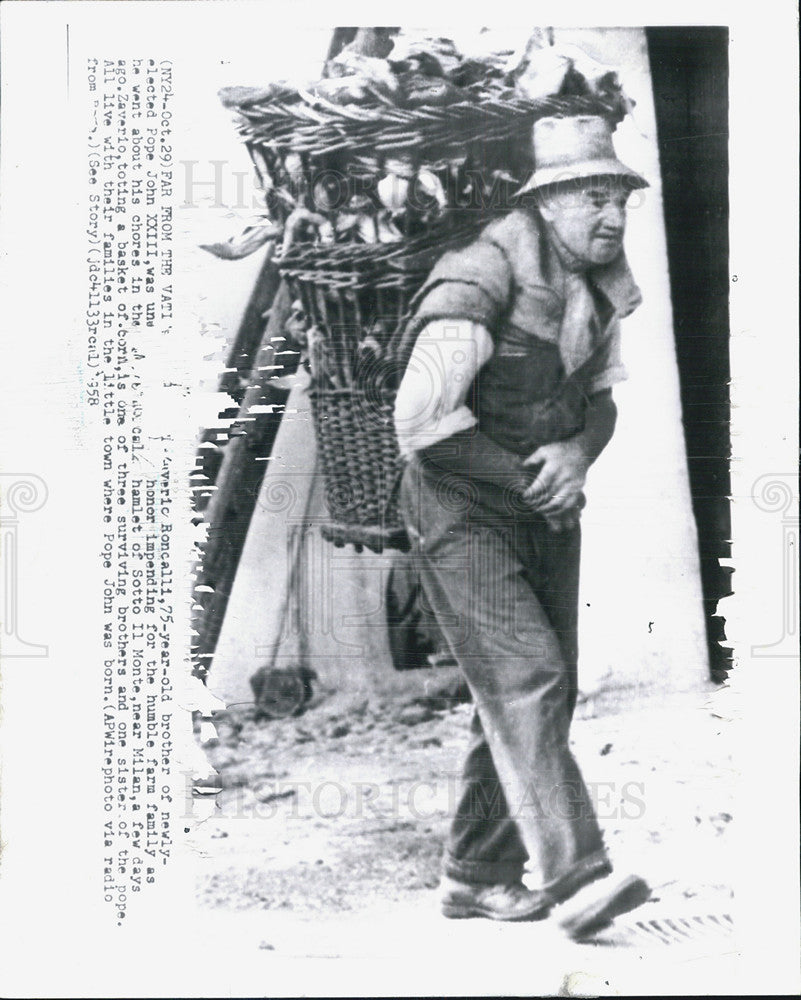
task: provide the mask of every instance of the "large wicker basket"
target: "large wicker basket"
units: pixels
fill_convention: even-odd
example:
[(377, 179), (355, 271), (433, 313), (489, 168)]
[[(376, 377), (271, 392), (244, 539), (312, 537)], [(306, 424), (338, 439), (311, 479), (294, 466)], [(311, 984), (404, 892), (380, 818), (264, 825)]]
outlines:
[[(398, 509), (398, 489), (402, 465), (394, 435), (393, 412), (395, 396), (412, 347), (406, 334), (413, 299), (436, 260), (447, 250), (467, 243), (497, 214), (510, 207), (505, 196), (495, 205), (458, 205), (430, 223), (416, 221), (401, 242), (380, 244), (300, 242), (285, 251), (279, 266), (303, 312), (310, 333), (309, 354), (312, 373), (311, 401), (331, 520), (322, 531), (334, 544), (365, 546), (380, 552), (386, 547), (405, 549), (409, 545)], [(447, 172), (450, 156), (464, 164), (465, 156), (488, 176), (503, 173), (506, 194), (518, 188), (532, 166), (520, 142), (536, 119), (547, 115), (603, 114), (610, 111), (595, 98), (575, 96), (533, 102), (477, 92), (468, 101), (444, 107), (390, 108), (341, 107), (307, 94), (302, 101), (277, 100), (240, 108), (240, 130), (262, 175), (267, 173), (268, 206), (274, 215), (285, 219), (287, 208), (270, 194), (278, 185), (281, 158), (288, 150), (301, 156), (306, 190), (321, 172), (335, 167), (344, 174), (365, 169), (364, 153), (386, 156), (410, 151)]]

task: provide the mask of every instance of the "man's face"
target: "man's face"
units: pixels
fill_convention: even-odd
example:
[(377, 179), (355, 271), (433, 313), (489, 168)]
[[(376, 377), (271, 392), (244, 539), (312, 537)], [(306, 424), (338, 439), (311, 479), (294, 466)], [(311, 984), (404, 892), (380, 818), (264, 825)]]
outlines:
[(591, 179), (581, 184), (545, 193), (540, 205), (540, 212), (549, 225), (558, 245), (579, 265), (595, 266), (609, 263), (621, 252), (626, 221), (626, 206), (630, 191), (611, 180)]

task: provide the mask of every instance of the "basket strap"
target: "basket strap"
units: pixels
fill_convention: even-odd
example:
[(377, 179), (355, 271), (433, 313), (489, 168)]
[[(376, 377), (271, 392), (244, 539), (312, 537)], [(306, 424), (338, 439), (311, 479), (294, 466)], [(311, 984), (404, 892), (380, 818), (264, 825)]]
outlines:
[(403, 474), (408, 463), (405, 459), (401, 458), (401, 463), (397, 471), (393, 485), (387, 500), (387, 507), (389, 507), (396, 497), (399, 492)]
[(409, 360), (415, 344), (419, 330), (411, 318), (404, 324), (402, 332), (397, 342), (397, 348), (393, 352), (396, 359), (405, 370)]

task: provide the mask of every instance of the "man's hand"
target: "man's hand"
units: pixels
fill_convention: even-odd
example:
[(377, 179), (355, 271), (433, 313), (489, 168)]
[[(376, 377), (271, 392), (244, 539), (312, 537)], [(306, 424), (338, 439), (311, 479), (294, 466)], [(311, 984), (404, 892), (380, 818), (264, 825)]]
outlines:
[(567, 527), (566, 511), (580, 511), (585, 503), (583, 489), (589, 468), (611, 439), (615, 427), (617, 411), (610, 388), (591, 395), (588, 401), (584, 431), (567, 440), (552, 443), (539, 448), (523, 462), (523, 466), (540, 466), (533, 481), (523, 494), (532, 509), (546, 516), (555, 531), (558, 522)]
[(524, 492), (524, 497), (533, 509), (544, 515), (557, 515), (583, 506), (583, 490), (591, 460), (577, 440), (571, 439), (566, 441), (552, 443), (539, 448), (524, 460), (524, 465), (541, 466), (534, 480)]

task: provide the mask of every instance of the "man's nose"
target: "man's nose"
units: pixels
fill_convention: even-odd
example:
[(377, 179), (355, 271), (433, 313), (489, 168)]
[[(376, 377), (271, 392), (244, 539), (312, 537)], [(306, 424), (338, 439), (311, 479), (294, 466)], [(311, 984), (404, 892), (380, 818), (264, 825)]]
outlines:
[(622, 232), (625, 227), (625, 208), (611, 201), (605, 205), (601, 216), (605, 230), (606, 229)]

